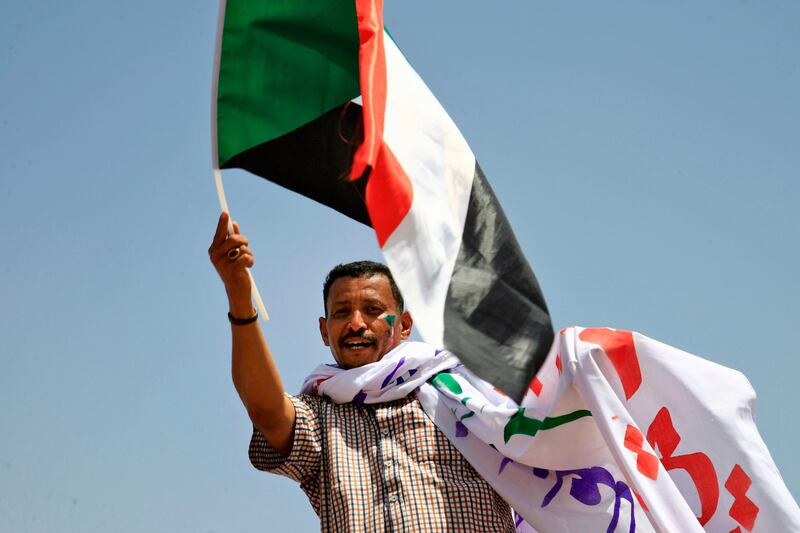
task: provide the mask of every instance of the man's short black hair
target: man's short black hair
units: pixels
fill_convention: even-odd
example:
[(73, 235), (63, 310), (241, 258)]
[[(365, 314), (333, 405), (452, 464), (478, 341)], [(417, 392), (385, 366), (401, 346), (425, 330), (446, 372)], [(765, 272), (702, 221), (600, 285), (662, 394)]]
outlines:
[(376, 275), (383, 275), (387, 277), (389, 281), (393, 296), (397, 304), (397, 311), (402, 313), (404, 308), (404, 301), (399, 289), (394, 280), (390, 270), (386, 265), (378, 262), (363, 260), (335, 266), (328, 274), (325, 280), (323, 290), (323, 304), (325, 311), (325, 317), (327, 317), (327, 299), (332, 285), (338, 278), (351, 277), (355, 278), (370, 277)]

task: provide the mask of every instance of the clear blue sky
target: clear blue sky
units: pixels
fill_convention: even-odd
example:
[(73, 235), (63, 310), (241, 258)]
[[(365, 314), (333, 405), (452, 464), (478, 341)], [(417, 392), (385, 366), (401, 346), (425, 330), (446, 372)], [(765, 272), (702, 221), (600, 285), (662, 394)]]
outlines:
[[(0, 204), (4, 219), (0, 247), (0, 530), (19, 532), (202, 532), (315, 531), (317, 519), (296, 485), (251, 469), (246, 454), (250, 426), (229, 378), (229, 337), (224, 292), (205, 254), (218, 212), (210, 168), (209, 110), (217, 1), (30, 1), (6, 4), (0, 23)], [(800, 213), (800, 58), (800, 4), (793, 2), (508, 2), (387, 0), (386, 19), (399, 44), (460, 126), (497, 193), (540, 280), (557, 326), (576, 324), (632, 329), (746, 373), (756, 390), (758, 425), (792, 493), (800, 495), (798, 356), (794, 336), (800, 317)], [(273, 318), (266, 329), (289, 391), (297, 390), (306, 372), (329, 357), (317, 334), (322, 277), (335, 262), (379, 255), (372, 232), (320, 206), (235, 170), (225, 176), (232, 212), (251, 239), (257, 258), (255, 274)]]

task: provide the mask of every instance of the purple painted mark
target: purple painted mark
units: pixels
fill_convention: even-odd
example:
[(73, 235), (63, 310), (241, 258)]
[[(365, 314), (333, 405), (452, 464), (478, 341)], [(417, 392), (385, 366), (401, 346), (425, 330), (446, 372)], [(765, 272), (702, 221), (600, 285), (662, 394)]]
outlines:
[(362, 390), (353, 398), (352, 402), (355, 403), (363, 404), (367, 396), (367, 393)]
[(417, 373), (418, 369), (416, 368), (415, 368), (408, 371), (408, 376), (410, 377)]
[(434, 356), (437, 356), (445, 350), (441, 349), (436, 349), (435, 352)]
[(456, 421), (456, 437), (465, 437), (469, 435), (469, 431), (465, 425), (460, 421)]
[(518, 513), (515, 511), (514, 510), (515, 520), (515, 526), (517, 529), (521, 525), (524, 520), (522, 516)]
[(405, 357), (401, 357), (401, 358), (398, 362), (394, 368), (390, 373), (384, 380), (381, 387), (382, 389), (386, 387), (399, 369), (403, 365), (405, 361)]
[[(630, 524), (629, 533), (635, 533), (635, 519), (633, 495), (629, 487), (622, 481), (616, 481), (610, 472), (601, 467), (596, 466), (590, 468), (561, 471), (553, 471), (556, 475), (556, 482), (544, 498), (541, 507), (547, 506), (562, 488), (564, 478), (568, 476), (578, 476), (572, 478), (570, 494), (573, 498), (585, 505), (597, 505), (602, 499), (599, 488), (600, 485), (605, 485), (614, 490), (615, 496), (614, 510), (611, 521), (607, 529), (607, 533), (615, 531), (619, 518), (621, 502), (625, 498), (630, 504)], [(548, 470), (534, 469), (534, 474), (538, 477), (546, 477)], [(544, 476), (540, 475), (544, 472)]]
[(513, 460), (507, 457), (503, 457), (501, 461), (500, 466), (498, 471), (498, 475), (502, 474), (502, 473), (506, 467), (509, 463), (514, 462)]
[(533, 469), (533, 473), (536, 477), (544, 479), (548, 476), (549, 472), (547, 469), (545, 469), (534, 467)]

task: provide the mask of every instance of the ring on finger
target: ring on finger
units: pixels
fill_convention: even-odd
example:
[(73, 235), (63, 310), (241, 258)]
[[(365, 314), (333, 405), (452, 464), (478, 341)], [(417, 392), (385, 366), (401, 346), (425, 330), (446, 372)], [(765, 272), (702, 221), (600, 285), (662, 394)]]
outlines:
[(237, 247), (232, 249), (227, 252), (227, 255), (230, 260), (234, 260), (239, 256), (241, 252), (239, 247)]

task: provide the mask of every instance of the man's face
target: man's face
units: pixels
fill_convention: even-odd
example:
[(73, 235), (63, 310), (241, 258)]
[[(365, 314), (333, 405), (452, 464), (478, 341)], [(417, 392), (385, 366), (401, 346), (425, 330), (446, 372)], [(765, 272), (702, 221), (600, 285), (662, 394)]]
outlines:
[(392, 293), (390, 282), (386, 276), (379, 274), (368, 277), (344, 277), (335, 280), (331, 286), (326, 304), (328, 316), (319, 318), (320, 332), (325, 345), (330, 347), (332, 353), (338, 364), (344, 368), (353, 368), (377, 361), (410, 335), (412, 322), (409, 312), (398, 313), (397, 304)]

